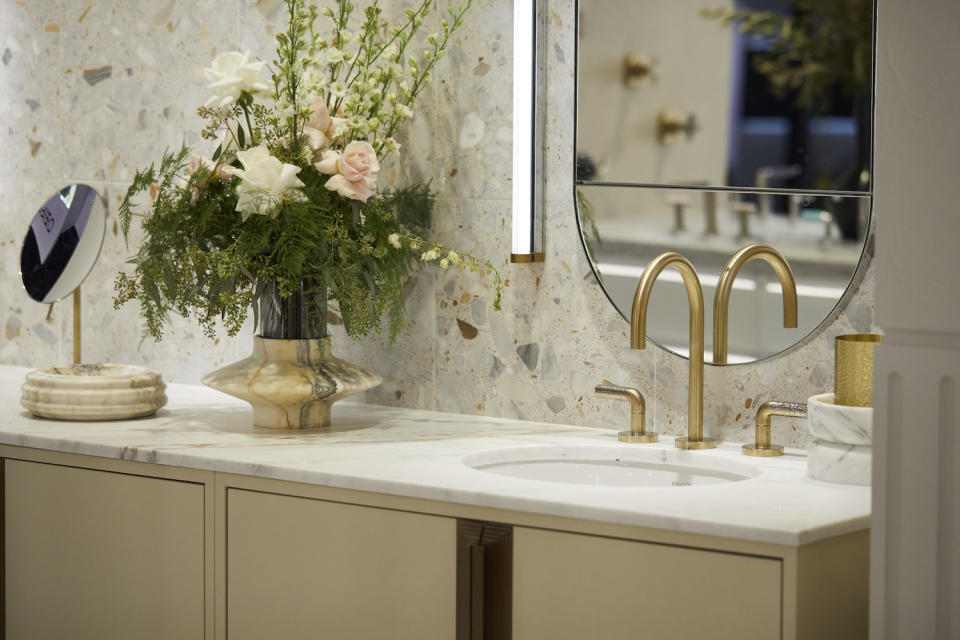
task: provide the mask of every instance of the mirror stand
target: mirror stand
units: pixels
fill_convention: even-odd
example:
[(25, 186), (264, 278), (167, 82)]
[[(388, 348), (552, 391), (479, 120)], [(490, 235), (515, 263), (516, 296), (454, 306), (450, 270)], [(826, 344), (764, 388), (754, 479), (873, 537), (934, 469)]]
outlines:
[(73, 300), (73, 362), (76, 366), (82, 363), (82, 341), (81, 337), (82, 329), (81, 306), (81, 286), (78, 285), (72, 294)]

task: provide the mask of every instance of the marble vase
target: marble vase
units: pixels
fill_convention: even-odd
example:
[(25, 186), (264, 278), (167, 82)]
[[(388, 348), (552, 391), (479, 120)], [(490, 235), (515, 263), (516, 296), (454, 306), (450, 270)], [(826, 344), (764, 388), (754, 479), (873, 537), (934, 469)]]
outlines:
[(330, 425), (332, 404), (338, 400), (374, 387), (382, 382), (382, 378), (332, 355), (330, 338), (292, 340), (270, 339), (255, 335), (253, 354), (247, 358), (208, 374), (202, 378), (203, 384), (248, 402), (253, 406), (253, 425), (260, 428), (283, 429), (299, 429), (322, 428)]

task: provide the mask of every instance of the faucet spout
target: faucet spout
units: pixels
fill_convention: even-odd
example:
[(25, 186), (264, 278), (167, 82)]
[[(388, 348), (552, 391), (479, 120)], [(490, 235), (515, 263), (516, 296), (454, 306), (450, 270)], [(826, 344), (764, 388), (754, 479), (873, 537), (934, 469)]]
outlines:
[(798, 300), (795, 281), (791, 268), (782, 255), (770, 246), (759, 244), (751, 244), (741, 249), (731, 257), (720, 276), (717, 287), (714, 300), (713, 331), (713, 364), (726, 364), (728, 355), (728, 318), (729, 302), (734, 281), (742, 267), (751, 260), (760, 259), (768, 263), (774, 270), (780, 281), (783, 301), (784, 328), (796, 328), (798, 324)]
[(676, 447), (684, 449), (700, 449), (715, 448), (716, 439), (703, 437), (703, 388), (704, 366), (704, 301), (700, 280), (693, 266), (686, 258), (675, 252), (667, 252), (655, 258), (646, 266), (637, 287), (632, 306), (630, 343), (632, 349), (644, 349), (646, 345), (646, 314), (654, 283), (665, 268), (672, 267), (680, 273), (687, 291), (690, 306), (689, 323), (690, 348), (689, 353), (688, 425), (688, 437), (675, 439)]

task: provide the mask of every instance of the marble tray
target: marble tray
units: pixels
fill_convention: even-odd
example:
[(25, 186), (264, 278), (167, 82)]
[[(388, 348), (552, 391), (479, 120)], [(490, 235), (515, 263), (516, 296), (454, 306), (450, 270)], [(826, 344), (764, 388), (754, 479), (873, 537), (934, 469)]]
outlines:
[(114, 364), (90, 364), (53, 367), (29, 372), (22, 387), (21, 405), (36, 416), (52, 419), (74, 421), (120, 420), (151, 415), (166, 404), (165, 386), (160, 375), (142, 367)]

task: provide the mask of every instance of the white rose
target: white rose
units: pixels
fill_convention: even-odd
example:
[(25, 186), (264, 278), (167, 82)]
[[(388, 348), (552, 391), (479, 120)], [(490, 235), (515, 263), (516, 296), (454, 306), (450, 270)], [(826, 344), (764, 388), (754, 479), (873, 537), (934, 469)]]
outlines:
[(303, 196), (297, 189), (306, 185), (296, 176), (302, 169), (294, 165), (282, 163), (270, 154), (266, 146), (261, 145), (238, 153), (237, 158), (243, 166), (243, 170), (233, 168), (232, 173), (242, 179), (237, 189), (238, 198), (237, 209), (246, 221), (250, 214), (274, 215), (284, 200), (302, 200)]
[(266, 64), (261, 61), (251, 60), (252, 55), (250, 51), (243, 52), (233, 51), (220, 54), (213, 61), (211, 67), (204, 69), (204, 74), (208, 82), (208, 87), (216, 94), (208, 101), (207, 106), (213, 108), (225, 109), (233, 105), (244, 91), (253, 94), (268, 91), (270, 87), (261, 80), (261, 73)]
[(388, 236), (388, 243), (397, 249), (401, 249), (402, 247), (399, 234), (397, 233), (393, 233)]

